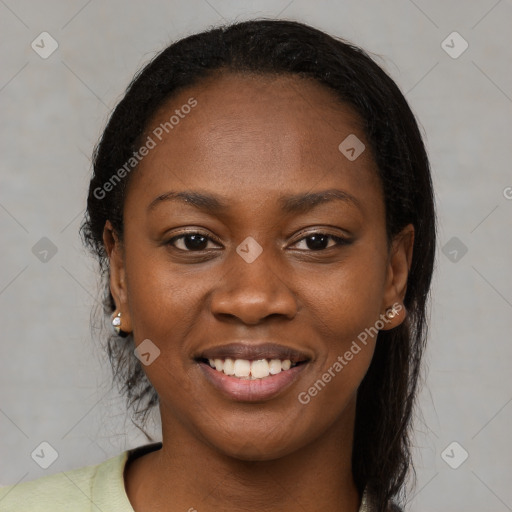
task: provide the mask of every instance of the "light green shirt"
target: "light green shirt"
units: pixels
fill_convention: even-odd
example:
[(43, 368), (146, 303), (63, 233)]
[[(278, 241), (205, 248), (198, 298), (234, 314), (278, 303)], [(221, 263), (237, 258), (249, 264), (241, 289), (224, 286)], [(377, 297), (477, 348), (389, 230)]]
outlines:
[(134, 512), (126, 493), (124, 483), (124, 468), (129, 457), (135, 457), (159, 448), (162, 443), (155, 443), (126, 451), (101, 463), (42, 477), (35, 480), (0, 488), (0, 512)]
[[(124, 470), (127, 460), (160, 448), (162, 443), (153, 443), (124, 452), (101, 463), (42, 477), (35, 480), (0, 488), (0, 512), (134, 512), (125, 490), (124, 479)], [(365, 491), (359, 512), (368, 512), (372, 509), (367, 502), (367, 495)]]

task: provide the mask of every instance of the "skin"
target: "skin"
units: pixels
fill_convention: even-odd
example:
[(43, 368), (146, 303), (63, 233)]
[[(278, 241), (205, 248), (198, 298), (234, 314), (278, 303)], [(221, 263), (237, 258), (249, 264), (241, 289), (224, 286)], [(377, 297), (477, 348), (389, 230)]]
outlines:
[[(279, 511), (358, 510), (361, 498), (352, 478), (351, 459), (357, 389), (371, 362), (376, 339), (369, 338), (367, 345), (306, 405), (296, 398), (313, 384), (389, 306), (403, 301), (412, 255), (414, 228), (409, 224), (389, 245), (386, 237), (384, 199), (372, 156), (356, 114), (321, 85), (295, 77), (270, 77), (223, 74), (186, 89), (163, 105), (148, 125), (146, 136), (192, 96), (199, 102), (141, 162), (130, 178), (124, 209), (124, 234), (122, 242), (107, 221), (103, 235), (111, 266), (111, 290), (122, 317), (122, 330), (133, 332), (136, 345), (149, 338), (162, 352), (145, 370), (160, 397), (163, 448), (136, 459), (125, 468), (125, 489), (135, 511)], [(304, 351), (311, 359), (297, 381), (277, 398), (257, 403), (237, 402), (222, 395), (206, 381), (192, 356), (205, 349), (241, 339), (273, 341)], [(322, 191), (336, 188), (354, 196), (358, 204), (338, 200), (322, 203), (307, 212), (283, 213), (278, 201), (284, 195)], [(185, 190), (217, 194), (228, 204), (228, 209), (210, 214), (185, 203), (164, 200), (148, 212), (148, 205), (164, 192)], [(337, 147), (350, 134), (355, 134), (367, 147), (355, 161), (349, 161)], [(264, 250), (254, 262), (248, 263), (236, 253), (236, 247), (250, 235)], [(210, 237), (205, 251), (195, 252), (187, 237), (170, 244), (171, 237), (194, 231)], [(350, 239), (350, 244), (339, 245), (329, 237), (322, 250), (312, 250), (305, 237), (320, 233)], [(383, 328), (394, 328), (406, 318), (404, 309)]]

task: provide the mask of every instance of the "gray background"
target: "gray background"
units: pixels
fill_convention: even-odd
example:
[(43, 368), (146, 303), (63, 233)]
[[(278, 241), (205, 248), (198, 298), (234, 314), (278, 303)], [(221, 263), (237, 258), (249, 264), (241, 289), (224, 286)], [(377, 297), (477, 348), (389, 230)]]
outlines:
[[(147, 441), (126, 419), (123, 399), (110, 389), (109, 370), (97, 336), (89, 334), (89, 316), (98, 294), (95, 262), (84, 253), (77, 233), (83, 211), (90, 172), (90, 154), (109, 114), (137, 69), (170, 41), (226, 20), (265, 16), (299, 20), (348, 39), (370, 51), (398, 83), (421, 122), (432, 163), (440, 223), (438, 260), (434, 283), (429, 349), (425, 360), (428, 373), (422, 391), (415, 440), (418, 483), (411, 496), (410, 511), (512, 511), (510, 422), (512, 418), (511, 359), (512, 275), (508, 268), (512, 259), (512, 186), (510, 134), (512, 130), (511, 1), (374, 0), (320, 1), (291, 0), (256, 1), (212, 0), (127, 2), (123, 1), (0, 1), (1, 66), (0, 83), (1, 132), (0, 141), (0, 327), (2, 332), (0, 386), (0, 484), (9, 484), (98, 462)], [(30, 456), (43, 440), (49, 442), (60, 455), (48, 469), (41, 469)], [(48, 59), (42, 59), (30, 46), (42, 31), (48, 31), (60, 46)], [(456, 30), (470, 46), (457, 58), (452, 58), (441, 45)], [(37, 243), (46, 236), (58, 251), (45, 257)], [(459, 52), (463, 41), (451, 38), (444, 44)], [(463, 449), (470, 455), (456, 470), (449, 466), (460, 464)], [(455, 440), (460, 446), (443, 451)]]

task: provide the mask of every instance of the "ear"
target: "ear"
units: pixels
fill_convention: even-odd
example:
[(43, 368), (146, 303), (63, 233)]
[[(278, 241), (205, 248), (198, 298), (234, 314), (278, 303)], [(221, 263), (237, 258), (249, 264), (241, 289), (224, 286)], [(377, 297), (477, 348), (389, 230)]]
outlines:
[(116, 311), (121, 313), (121, 330), (128, 333), (132, 331), (131, 321), (128, 306), (128, 297), (126, 283), (126, 273), (124, 263), (124, 249), (118, 235), (109, 220), (107, 220), (103, 232), (103, 241), (109, 259), (110, 277), (110, 289), (116, 305)]
[[(388, 317), (383, 330), (389, 330), (401, 324), (405, 319), (407, 313), (403, 305), (403, 301), (406, 293), (408, 276), (412, 261), (415, 231), (412, 224), (408, 224), (400, 233), (395, 236), (392, 242), (389, 254), (386, 279), (382, 305), (382, 313)], [(393, 312), (387, 315), (391, 307)]]

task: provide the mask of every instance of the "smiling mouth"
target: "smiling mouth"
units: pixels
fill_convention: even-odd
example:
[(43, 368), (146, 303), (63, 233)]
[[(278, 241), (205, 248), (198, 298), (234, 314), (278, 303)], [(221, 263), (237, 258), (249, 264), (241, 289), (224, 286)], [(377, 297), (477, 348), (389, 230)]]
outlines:
[(231, 377), (235, 377), (244, 380), (259, 380), (274, 376), (287, 371), (297, 366), (307, 363), (307, 360), (293, 362), (289, 359), (260, 359), (252, 360), (244, 359), (222, 358), (209, 359), (205, 358), (198, 358), (197, 361), (207, 365), (218, 372)]

